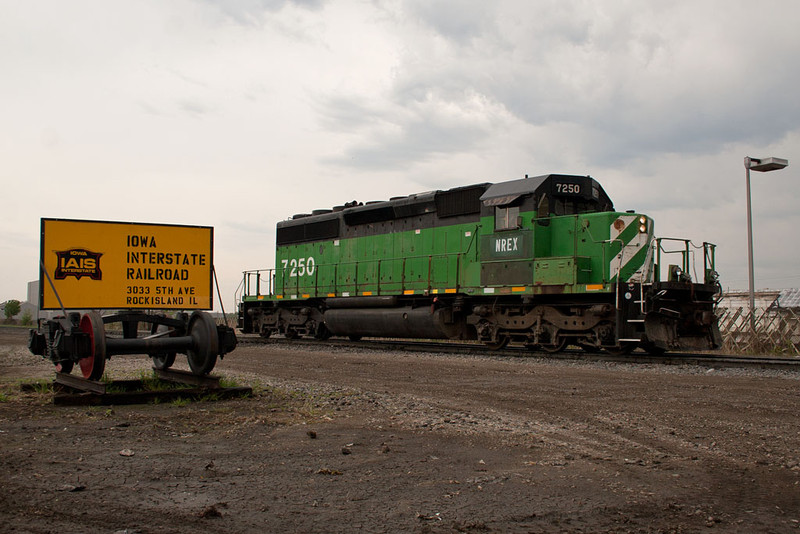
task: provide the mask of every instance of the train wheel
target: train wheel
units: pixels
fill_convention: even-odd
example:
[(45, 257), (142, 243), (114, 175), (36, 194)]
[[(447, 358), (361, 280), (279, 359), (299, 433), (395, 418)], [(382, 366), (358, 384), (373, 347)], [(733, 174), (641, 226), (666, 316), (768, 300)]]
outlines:
[(550, 324), (544, 324), (542, 330), (542, 337), (541, 350), (542, 350), (548, 353), (556, 353), (561, 351), (567, 346), (568, 338), (561, 335), (557, 327)]
[(615, 356), (621, 356), (630, 354), (634, 351), (638, 344), (634, 342), (621, 342), (619, 346), (615, 347), (605, 347), (604, 350), (608, 353)]
[(296, 330), (292, 329), (287, 329), (284, 335), (285, 338), (288, 339), (293, 340), (291, 339), (296, 339), (300, 336), (299, 335)]
[(591, 354), (595, 354), (600, 352), (601, 351), (600, 347), (596, 346), (597, 345), (583, 344), (578, 344), (579, 347), (585, 352)]
[[(157, 369), (162, 370), (167, 369), (174, 364), (176, 356), (176, 352), (170, 352), (168, 353), (164, 353), (154, 354), (152, 357), (153, 366)], [(162, 334), (169, 331), (169, 327), (166, 325), (158, 325), (154, 323), (150, 333), (155, 334)]]
[(553, 344), (544, 344), (540, 346), (542, 350), (548, 353), (555, 353), (563, 351), (567, 345), (567, 337), (557, 336)]
[(202, 376), (208, 374), (214, 368), (219, 350), (219, 339), (216, 324), (208, 313), (195, 311), (189, 320), (188, 335), (192, 337), (192, 348), (186, 351), (189, 365), (193, 374)]
[(174, 364), (176, 356), (176, 353), (164, 353), (153, 355), (152, 358), (153, 365), (156, 369), (163, 370), (170, 368)]
[[(89, 312), (81, 317), (79, 327), (81, 331), (89, 335), (90, 339), (90, 354), (77, 361), (84, 377), (90, 380), (99, 380), (103, 375), (106, 356), (106, 344), (103, 320), (99, 313), (95, 312)], [(71, 367), (72, 362), (68, 363)], [(64, 367), (64, 361), (61, 366)]]
[(510, 337), (506, 335), (498, 335), (497, 340), (492, 342), (485, 342), (485, 345), (491, 350), (499, 350), (504, 348), (508, 345), (510, 341)]
[(324, 323), (320, 322), (317, 326), (314, 336), (315, 339), (323, 341), (329, 339), (332, 334)]
[(660, 356), (666, 353), (666, 349), (657, 346), (653, 343), (648, 342), (646, 343), (642, 343), (641, 347), (649, 354), (655, 356)]

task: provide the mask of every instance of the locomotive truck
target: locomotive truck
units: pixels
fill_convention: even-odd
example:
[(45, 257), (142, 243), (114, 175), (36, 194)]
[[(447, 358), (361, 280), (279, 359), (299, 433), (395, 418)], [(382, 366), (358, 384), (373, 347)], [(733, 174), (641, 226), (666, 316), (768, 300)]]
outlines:
[[(653, 353), (682, 349), (714, 349), (722, 344), (714, 310), (721, 291), (715, 267), (715, 245), (706, 242), (697, 247), (687, 239), (655, 238), (653, 219), (641, 213), (617, 211), (601, 185), (590, 176), (550, 174), (491, 184), (484, 183), (393, 198), (387, 201), (348, 204), (294, 216), (277, 224), (275, 268), (244, 272), (237, 325), (245, 333), (326, 339), (330, 336), (476, 340), (498, 349), (512, 342), (554, 353), (571, 344), (588, 351), (629, 352), (638, 347)], [(674, 258), (676, 263), (662, 266), (662, 259)]]

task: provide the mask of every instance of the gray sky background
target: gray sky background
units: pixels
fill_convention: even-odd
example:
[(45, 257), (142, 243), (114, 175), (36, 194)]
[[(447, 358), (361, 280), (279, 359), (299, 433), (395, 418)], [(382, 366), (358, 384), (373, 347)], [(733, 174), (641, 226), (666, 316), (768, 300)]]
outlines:
[(45, 217), (215, 226), (215, 263), (229, 313), (242, 270), (273, 267), (275, 223), (292, 215), (355, 200), (366, 201), (487, 181), (494, 182), (554, 172), (592, 175), (599, 180), (619, 210), (634, 209), (656, 218), (656, 234), (718, 243), (718, 270), (725, 288), (747, 289), (744, 156), (789, 158), (790, 166), (782, 171), (752, 174), (757, 288), (800, 287), (800, 215), (797, 208), (800, 170), (800, 2), (785, 0), (580, 1), (576, 0), (322, 0), (26, 1), (0, 0), (0, 171), (5, 226), (0, 239), (0, 300), (26, 298), (26, 283), (38, 277), (40, 218)]

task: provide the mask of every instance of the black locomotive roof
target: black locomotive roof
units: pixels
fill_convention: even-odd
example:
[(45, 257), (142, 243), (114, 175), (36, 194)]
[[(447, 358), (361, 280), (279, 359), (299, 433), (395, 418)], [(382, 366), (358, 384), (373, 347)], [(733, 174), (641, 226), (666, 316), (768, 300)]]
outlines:
[(490, 186), (480, 199), (487, 206), (508, 204), (514, 201), (518, 198), (523, 195), (534, 193), (545, 181), (551, 175), (544, 175), (542, 176), (532, 177), (494, 184)]
[(312, 222), (344, 218), (346, 224), (358, 224), (426, 214), (436, 212), (440, 218), (468, 213), (476, 213), (480, 211), (479, 197), (491, 184), (483, 183), (467, 186), (463, 186), (443, 191), (440, 190), (414, 194), (385, 201), (372, 201), (365, 204), (354, 201), (343, 206), (337, 207), (332, 210), (316, 210), (311, 214), (298, 214), (287, 220), (278, 222), (278, 227), (283, 227), (308, 224)]
[(554, 174), (549, 174), (492, 184), (479, 199), (487, 206), (499, 206), (513, 203), (519, 198), (526, 195), (548, 194), (552, 196), (560, 196), (581, 197), (587, 200), (597, 202), (602, 205), (612, 206), (611, 201), (598, 182), (589, 176)]
[[(347, 224), (357, 224), (371, 220), (381, 220), (418, 215), (435, 211), (440, 212), (445, 211), (454, 204), (471, 204), (471, 208), (455, 208), (456, 212), (467, 209), (474, 212), (476, 199), (486, 206), (497, 206), (509, 204), (524, 196), (546, 194), (556, 197), (561, 196), (579, 196), (602, 205), (613, 206), (608, 196), (598, 182), (590, 176), (550, 174), (492, 184), (485, 183), (459, 187), (443, 191), (432, 191), (394, 198), (390, 200), (362, 203), (353, 202), (330, 210), (317, 210), (312, 214), (299, 214), (288, 220), (279, 222), (277, 226), (291, 226), (316, 221), (336, 219), (343, 215)], [(578, 189), (564, 187), (569, 185), (578, 186)]]
[(599, 183), (589, 176), (550, 174), (493, 184), (485, 183), (415, 194), (385, 201), (362, 203), (352, 202), (332, 209), (316, 210), (311, 214), (299, 214), (288, 220), (277, 222), (278, 244), (338, 238), (342, 231), (341, 222), (347, 227), (432, 214), (439, 219), (447, 219), (451, 217), (473, 217), (481, 213), (481, 206), (491, 207), (511, 204), (524, 197), (547, 195), (557, 201), (562, 198), (566, 202), (580, 201), (594, 210), (603, 211), (613, 209), (613, 205)]

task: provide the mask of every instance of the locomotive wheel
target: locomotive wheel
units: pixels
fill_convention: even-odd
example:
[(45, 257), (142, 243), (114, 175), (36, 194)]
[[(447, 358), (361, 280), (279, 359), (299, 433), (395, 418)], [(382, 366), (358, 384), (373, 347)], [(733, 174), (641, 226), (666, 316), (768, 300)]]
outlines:
[(217, 355), (219, 352), (219, 339), (216, 324), (213, 319), (208, 313), (196, 311), (191, 314), (188, 327), (188, 333), (192, 338), (192, 348), (187, 351), (187, 357), (189, 365), (193, 374), (201, 376), (210, 373), (216, 363)]
[(563, 351), (567, 345), (567, 337), (557, 336), (554, 344), (545, 344), (541, 345), (541, 349), (545, 352), (550, 353), (555, 353)]
[(591, 354), (599, 353), (601, 349), (598, 346), (589, 344), (580, 344), (579, 342), (578, 346), (585, 352)]
[[(90, 339), (90, 354), (78, 360), (79, 365), (83, 376), (90, 380), (98, 380), (102, 377), (104, 370), (106, 355), (106, 343), (103, 320), (100, 314), (96, 312), (89, 312), (81, 317), (79, 326), (81, 331), (89, 335)], [(64, 366), (64, 362), (62, 362), (62, 369)], [(69, 362), (70, 366), (73, 362)]]
[(299, 335), (297, 331), (293, 329), (289, 328), (288, 328), (284, 334), (284, 338), (291, 340), (299, 338)]
[(567, 346), (568, 338), (560, 335), (558, 328), (553, 325), (547, 324), (543, 326), (543, 333), (542, 331), (544, 341), (540, 345), (541, 350), (548, 353), (556, 353), (561, 351)]
[(319, 323), (314, 334), (315, 339), (323, 341), (329, 339), (332, 335), (330, 331), (324, 323)]
[(485, 342), (485, 345), (491, 350), (500, 350), (504, 348), (508, 345), (510, 341), (510, 337), (506, 335), (499, 335), (496, 341), (490, 342)]
[(660, 356), (666, 353), (666, 349), (656, 346), (654, 343), (649, 342), (645, 343), (642, 343), (641, 346), (648, 354), (655, 356)]
[(638, 344), (634, 342), (621, 342), (619, 346), (615, 347), (604, 347), (604, 350), (608, 353), (615, 356), (621, 356), (630, 354), (634, 351)]

